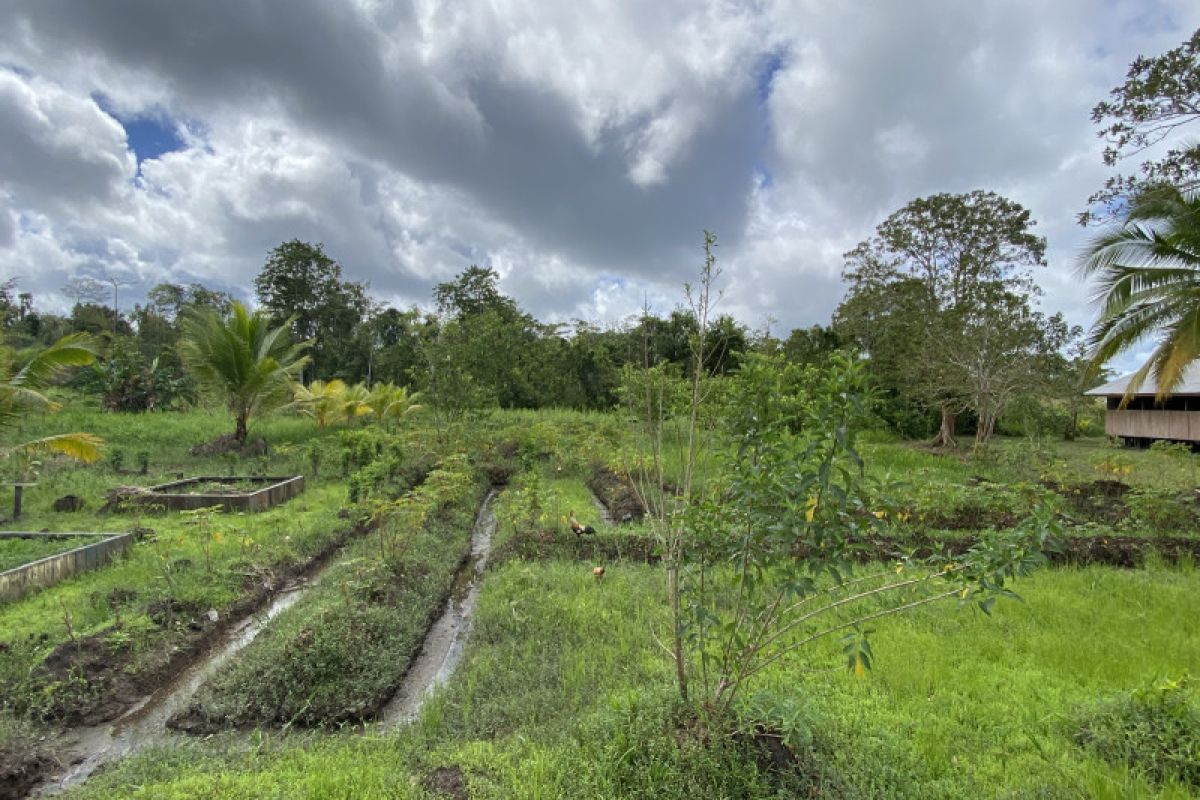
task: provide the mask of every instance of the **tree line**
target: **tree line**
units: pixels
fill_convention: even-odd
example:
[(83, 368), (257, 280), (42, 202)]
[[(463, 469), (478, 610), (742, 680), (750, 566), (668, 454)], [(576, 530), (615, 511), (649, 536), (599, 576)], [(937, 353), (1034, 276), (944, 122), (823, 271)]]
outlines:
[[(994, 194), (979, 192), (917, 199), (881, 224), (876, 235), (845, 255), (848, 291), (830, 324), (792, 330), (785, 338), (750, 329), (728, 315), (708, 320), (705, 373), (720, 376), (735, 371), (747, 353), (773, 354), (797, 366), (822, 363), (836, 350), (855, 350), (865, 359), (867, 372), (881, 391), (880, 417), (905, 436), (924, 436), (940, 430), (943, 443), (951, 442), (958, 417), (985, 440), (1005, 412), (1018, 408), (1008, 427), (1054, 429), (1072, 435), (1078, 363), (1062, 353), (1074, 335), (1058, 316), (1044, 316), (1030, 307), (1036, 293), (1026, 268), (1042, 263), (1045, 242), (1029, 233), (1029, 212)], [(500, 289), (496, 271), (475, 265), (433, 289), (431, 309), (387, 307), (372, 299), (367, 284), (350, 280), (322, 245), (290, 240), (271, 250), (253, 283), (259, 307), (279, 322), (288, 320), (290, 339), (309, 344), (301, 382), (404, 386), (450, 417), (489, 407), (606, 410), (617, 406), (625, 369), (660, 366), (683, 381), (696, 367), (689, 355), (699, 329), (693, 312), (683, 306), (663, 316), (645, 311), (619, 326), (602, 327), (581, 319), (569, 326), (540, 322)], [(200, 284), (157, 284), (127, 315), (107, 304), (107, 285), (77, 281), (65, 288), (76, 301), (68, 317), (39, 311), (29, 293), (16, 294), (12, 282), (0, 287), (0, 318), (9, 347), (33, 348), (72, 333), (88, 333), (100, 341), (103, 358), (73, 379), (79, 388), (98, 394), (105, 409), (125, 411), (154, 410), (197, 399), (197, 385), (180, 358), (180, 346), (187, 319), (204, 310), (228, 318), (235, 298)]]

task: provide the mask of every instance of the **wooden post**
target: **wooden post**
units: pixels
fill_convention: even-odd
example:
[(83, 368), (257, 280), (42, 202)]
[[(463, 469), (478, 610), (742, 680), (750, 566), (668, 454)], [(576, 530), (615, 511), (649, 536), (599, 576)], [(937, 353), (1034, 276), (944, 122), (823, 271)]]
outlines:
[(27, 483), (14, 483), (13, 518), (14, 521), (20, 518), (22, 512), (23, 494), (24, 487), (35, 485)]

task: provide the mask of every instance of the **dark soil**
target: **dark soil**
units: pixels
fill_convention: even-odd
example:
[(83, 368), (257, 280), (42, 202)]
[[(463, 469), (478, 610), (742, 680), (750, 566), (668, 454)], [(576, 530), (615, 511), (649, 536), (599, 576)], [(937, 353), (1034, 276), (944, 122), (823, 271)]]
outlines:
[(645, 516), (646, 510), (630, 482), (605, 466), (596, 466), (587, 482), (588, 487), (598, 496), (609, 512), (611, 519), (618, 523), (636, 521), (640, 520)]
[[(149, 652), (136, 653), (129, 643), (113, 644), (107, 640), (111, 629), (59, 645), (35, 670), (35, 677), (46, 686), (61, 682), (80, 686), (79, 692), (64, 692), (46, 714), (47, 718), (68, 725), (94, 725), (114, 719), (173, 678), (188, 664), (211, 648), (234, 623), (268, 604), (276, 590), (294, 579), (318, 570), (358, 529), (340, 531), (314, 558), (303, 564), (283, 564), (254, 578), (248, 578), (243, 596), (231, 606), (223, 610), (217, 622), (210, 621), (205, 608), (172, 598), (152, 603), (146, 611), (154, 622), (164, 628), (164, 636), (153, 644)], [(136, 662), (136, 669), (127, 671)]]
[(35, 743), (24, 739), (17, 739), (0, 744), (0, 800), (18, 800), (27, 796), (51, 771), (60, 765)]
[(924, 523), (928, 527), (946, 530), (975, 530), (991, 528), (1007, 528), (1015, 526), (1020, 519), (1016, 514), (1006, 511), (992, 511), (978, 506), (964, 505), (956, 508), (950, 513), (935, 513), (926, 515)]
[(243, 457), (254, 457), (268, 454), (269, 449), (266, 440), (262, 438), (253, 439), (243, 444), (239, 444), (233, 434), (225, 434), (209, 442), (197, 444), (190, 449), (189, 453), (194, 456), (210, 456), (223, 455), (227, 453), (235, 453)]
[(469, 800), (469, 794), (465, 777), (459, 766), (437, 767), (423, 779), (422, 783), (425, 789), (435, 795), (449, 797), (455, 800)]
[(81, 497), (74, 495), (66, 495), (55, 500), (52, 507), (55, 512), (77, 512), (83, 509), (84, 505), (84, 501)]
[(1085, 484), (1061, 486), (1050, 480), (1042, 484), (1067, 498), (1072, 512), (1090, 521), (1113, 524), (1117, 523), (1128, 517), (1129, 511), (1123, 500), (1124, 496), (1131, 490), (1130, 486), (1120, 481), (1108, 480), (1099, 480)]
[(750, 756), (755, 760), (761, 772), (773, 776), (781, 792), (793, 797), (845, 797), (847, 792), (843, 781), (829, 765), (829, 759), (820, 757), (809, 747), (798, 753), (788, 746), (780, 733), (757, 723), (749, 733), (738, 731), (733, 734), (734, 741), (748, 748)]

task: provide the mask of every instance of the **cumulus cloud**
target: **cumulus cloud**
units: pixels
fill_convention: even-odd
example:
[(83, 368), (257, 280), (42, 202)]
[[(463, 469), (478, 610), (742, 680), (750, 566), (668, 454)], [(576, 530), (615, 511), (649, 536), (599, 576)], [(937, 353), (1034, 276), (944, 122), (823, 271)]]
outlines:
[[(1041, 276), (1046, 306), (1086, 323), (1092, 312), (1072, 273), (1075, 253), (1088, 234), (1074, 225), (1074, 215), (1105, 174), (1088, 111), (1122, 76), (1132, 57), (1173, 47), (1200, 24), (1200, 9), (1182, 0), (1119, 0), (1100, 10), (1089, 0), (958, 3), (939, 0), (861, 7), (809, 2), (534, 3), (517, 0), (472, 3), (288, 0), (165, 4), (151, 0), (16, 0), (0, 40), (0, 233), (0, 271), (17, 275), (41, 298), (73, 273), (112, 274), (129, 283), (130, 298), (159, 280), (201, 280), (245, 294), (268, 249), (289, 238), (317, 241), (381, 297), (395, 303), (427, 302), (431, 288), (473, 262), (497, 268), (504, 289), (545, 320), (620, 320), (646, 303), (668, 311), (700, 261), (701, 230), (717, 231), (727, 282), (722, 308), (755, 327), (771, 317), (777, 330), (827, 321), (842, 292), (840, 256), (906, 201), (932, 192), (993, 189), (1029, 206), (1050, 243), (1050, 266)], [(140, 162), (120, 121), (148, 115), (176, 125), (183, 146)]]

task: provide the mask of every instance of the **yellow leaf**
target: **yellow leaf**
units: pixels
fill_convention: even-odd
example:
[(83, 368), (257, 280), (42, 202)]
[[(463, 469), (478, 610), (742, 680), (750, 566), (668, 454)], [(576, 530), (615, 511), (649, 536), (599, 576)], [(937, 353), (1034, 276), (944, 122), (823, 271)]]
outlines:
[(887, 515), (887, 511), (877, 511), (873, 512), (875, 517), (878, 519), (884, 519)]
[(809, 498), (807, 502), (806, 515), (806, 519), (809, 523), (813, 521), (818, 503), (816, 496)]
[(855, 656), (854, 674), (857, 678), (861, 678), (865, 677), (865, 665), (861, 656)]

